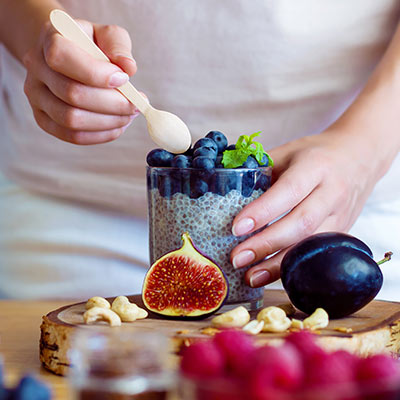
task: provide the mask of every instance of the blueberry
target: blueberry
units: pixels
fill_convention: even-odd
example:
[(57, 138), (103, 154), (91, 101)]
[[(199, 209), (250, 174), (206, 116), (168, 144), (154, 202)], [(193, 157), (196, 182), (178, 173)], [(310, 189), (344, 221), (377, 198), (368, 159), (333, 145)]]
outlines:
[(191, 190), (190, 197), (193, 198), (197, 198), (205, 194), (208, 190), (208, 184), (204, 180), (196, 179), (194, 180), (192, 180), (191, 186)]
[(174, 158), (174, 154), (171, 153), (163, 149), (157, 148), (159, 149), (154, 149), (148, 153), (146, 160), (148, 165), (154, 167), (169, 167), (171, 164), (172, 159)]
[(218, 131), (210, 131), (206, 136), (206, 138), (209, 138), (213, 140), (217, 145), (218, 149), (218, 153), (220, 153), (220, 154), (226, 149), (228, 142), (226, 137), (222, 132)]
[(256, 182), (255, 189), (256, 190), (260, 189), (264, 191), (268, 189), (270, 187), (271, 181), (271, 177), (267, 175), (262, 173), (256, 178)]
[(236, 145), (234, 144), (232, 144), (228, 146), (225, 150), (235, 150), (236, 149)]
[(259, 166), (267, 167), (269, 162), (269, 160), (266, 154), (267, 153), (264, 153), (260, 163), (259, 164), (258, 162)]
[(201, 138), (194, 144), (193, 149), (194, 150), (195, 150), (200, 147), (210, 147), (214, 149), (217, 154), (218, 152), (218, 147), (215, 141), (209, 138)]
[(203, 146), (195, 149), (193, 155), (194, 158), (197, 157), (201, 156), (210, 158), (215, 160), (217, 157), (217, 152), (212, 148), (207, 146)]
[(48, 387), (35, 378), (29, 375), (23, 377), (15, 389), (13, 396), (12, 395), (13, 400), (51, 400), (51, 393)]
[(216, 174), (213, 176), (211, 188), (213, 192), (218, 194), (224, 196), (232, 190), (236, 189), (240, 190), (240, 180), (238, 180), (236, 174), (220, 173), (222, 174)]
[(191, 145), (184, 153), (181, 153), (184, 155), (190, 157), (193, 155), (193, 149)]
[(160, 175), (158, 178), (158, 189), (161, 196), (164, 197), (168, 198), (172, 196), (174, 194), (181, 191), (181, 183), (180, 178), (171, 176), (169, 175)]
[(242, 195), (245, 197), (250, 197), (255, 187), (256, 183), (255, 175), (254, 171), (246, 171), (248, 172), (244, 172), (242, 179)]
[(246, 160), (241, 166), (242, 168), (255, 169), (259, 167), (257, 160), (251, 155), (249, 155)]
[(195, 157), (192, 162), (192, 167), (194, 168), (207, 169), (207, 170), (215, 168), (215, 162), (213, 159), (203, 156), (197, 156), (199, 157)]
[(182, 168), (189, 168), (190, 166), (190, 158), (187, 156), (183, 154), (179, 154), (174, 157), (171, 162), (171, 167)]

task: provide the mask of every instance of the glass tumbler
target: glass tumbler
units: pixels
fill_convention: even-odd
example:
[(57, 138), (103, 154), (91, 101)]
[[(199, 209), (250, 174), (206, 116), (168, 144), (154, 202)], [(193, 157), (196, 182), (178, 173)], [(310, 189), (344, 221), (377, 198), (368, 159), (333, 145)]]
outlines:
[(169, 367), (169, 344), (166, 337), (153, 331), (138, 331), (128, 328), (93, 327), (79, 329), (73, 339), (69, 356), (71, 363), (69, 378), (75, 400), (167, 400), (172, 392), (174, 384), (174, 376)]
[(249, 203), (263, 194), (270, 186), (272, 169), (268, 167), (262, 167), (255, 169), (231, 169), (217, 168), (210, 170), (204, 170), (191, 168), (153, 167), (147, 167), (147, 187), (149, 218), (149, 230), (150, 258), (151, 264), (168, 252), (179, 249), (182, 245), (181, 235), (187, 231), (198, 249), (204, 254), (216, 262), (224, 272), (229, 282), (229, 294), (226, 304), (230, 306), (243, 305), (250, 310), (259, 308), (262, 304), (263, 294), (263, 288), (252, 289), (244, 283), (244, 274), (248, 268), (235, 270), (230, 261), (230, 254), (233, 248), (251, 235), (236, 237), (232, 234), (232, 222), (235, 216)]

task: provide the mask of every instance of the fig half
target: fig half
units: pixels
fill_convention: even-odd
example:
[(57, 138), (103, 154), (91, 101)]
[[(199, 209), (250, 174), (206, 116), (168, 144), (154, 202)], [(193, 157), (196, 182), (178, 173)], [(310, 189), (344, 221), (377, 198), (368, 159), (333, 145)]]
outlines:
[(144, 304), (151, 312), (171, 317), (204, 317), (216, 311), (221, 307), (228, 295), (228, 282), (223, 272), (217, 264), (209, 258), (201, 254), (194, 245), (187, 231), (182, 236), (183, 246), (179, 249), (166, 254), (156, 261), (150, 268), (145, 276), (142, 294)]

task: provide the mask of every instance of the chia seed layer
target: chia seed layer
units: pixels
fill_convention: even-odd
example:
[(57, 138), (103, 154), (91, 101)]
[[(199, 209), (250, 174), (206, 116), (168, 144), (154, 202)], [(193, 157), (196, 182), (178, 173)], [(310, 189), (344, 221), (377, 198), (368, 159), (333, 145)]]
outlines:
[(227, 303), (248, 302), (262, 297), (263, 288), (253, 289), (245, 284), (244, 277), (247, 268), (235, 270), (230, 261), (230, 253), (235, 246), (251, 235), (238, 238), (232, 235), (232, 221), (242, 208), (265, 192), (261, 190), (255, 190), (250, 197), (244, 197), (238, 190), (232, 190), (224, 196), (209, 192), (196, 199), (192, 199), (186, 194), (176, 193), (170, 197), (162, 197), (157, 189), (151, 189), (148, 193), (150, 225), (150, 259), (152, 263), (168, 252), (178, 249), (182, 246), (181, 233), (188, 232), (196, 246), (207, 256), (215, 261), (225, 273), (229, 283), (229, 295)]

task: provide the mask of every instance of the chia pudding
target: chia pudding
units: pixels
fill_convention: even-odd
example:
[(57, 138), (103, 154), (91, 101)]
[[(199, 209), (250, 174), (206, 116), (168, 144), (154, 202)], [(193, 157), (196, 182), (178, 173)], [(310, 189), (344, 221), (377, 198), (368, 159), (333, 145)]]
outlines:
[[(203, 171), (189, 168), (185, 169), (147, 167), (149, 217), (150, 251), (150, 260), (152, 264), (163, 255), (182, 246), (182, 234), (187, 231), (197, 248), (205, 255), (215, 261), (225, 273), (229, 283), (229, 296), (226, 304), (233, 304), (238, 303), (247, 304), (249, 308), (257, 308), (263, 294), (263, 288), (250, 288), (244, 281), (244, 274), (249, 267), (235, 270), (230, 261), (230, 254), (233, 248), (251, 235), (236, 237), (232, 234), (232, 222), (235, 216), (249, 203), (263, 194), (270, 185), (271, 167), (252, 169), (223, 169), (215, 168), (205, 176)], [(203, 187), (202, 192), (198, 190), (198, 181), (207, 182)]]

